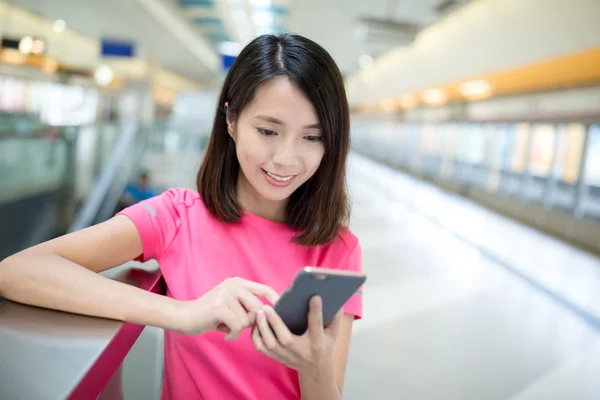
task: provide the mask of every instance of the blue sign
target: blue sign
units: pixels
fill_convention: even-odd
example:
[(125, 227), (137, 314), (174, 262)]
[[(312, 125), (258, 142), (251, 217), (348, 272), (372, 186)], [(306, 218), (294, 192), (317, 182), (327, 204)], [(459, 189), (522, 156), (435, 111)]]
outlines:
[(227, 70), (232, 66), (236, 58), (236, 56), (224, 55), (222, 55), (222, 64), (224, 69)]
[(134, 57), (134, 46), (132, 42), (123, 41), (119, 40), (103, 39), (101, 43), (101, 56), (127, 57)]

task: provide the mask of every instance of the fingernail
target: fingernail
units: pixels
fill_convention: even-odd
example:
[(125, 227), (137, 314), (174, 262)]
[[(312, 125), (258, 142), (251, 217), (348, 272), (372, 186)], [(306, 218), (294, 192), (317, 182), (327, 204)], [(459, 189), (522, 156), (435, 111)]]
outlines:
[(265, 320), (265, 312), (264, 314), (263, 310), (259, 310), (258, 312), (258, 316), (257, 317), (259, 322), (261, 322)]
[(274, 311), (270, 306), (266, 306), (264, 309), (264, 313), (267, 314), (271, 315)]
[(321, 297), (319, 296), (314, 296), (312, 299), (313, 306), (318, 307), (321, 305)]

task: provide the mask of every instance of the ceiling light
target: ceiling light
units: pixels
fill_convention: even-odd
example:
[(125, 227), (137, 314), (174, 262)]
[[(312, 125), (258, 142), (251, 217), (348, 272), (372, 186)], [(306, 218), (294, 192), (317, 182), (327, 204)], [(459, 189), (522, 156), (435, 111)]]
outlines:
[(422, 97), (423, 102), (430, 105), (439, 105), (445, 103), (447, 100), (447, 95), (442, 89), (434, 88), (432, 89), (428, 89), (423, 92)]
[(483, 80), (476, 80), (472, 81), (466, 82), (460, 85), (459, 90), (461, 94), (466, 97), (473, 98), (477, 98), (486, 97), (491, 95), (492, 89), (491, 85), (487, 81)]
[(101, 86), (106, 86), (113, 82), (114, 77), (114, 73), (111, 67), (106, 65), (102, 65), (98, 67), (95, 71), (94, 78), (97, 84)]
[(381, 105), (382, 110), (385, 112), (395, 112), (397, 109), (397, 104), (394, 100), (390, 98), (385, 98), (387, 99), (382, 100)]
[(374, 62), (373, 58), (369, 55), (362, 55), (359, 59), (359, 64), (361, 68), (366, 69), (371, 67), (374, 63)]
[(66, 29), (66, 23), (64, 20), (60, 19), (59, 19), (55, 21), (52, 27), (52, 30), (57, 33), (61, 33), (65, 31)]
[(411, 109), (415, 108), (418, 104), (418, 101), (416, 96), (411, 94), (405, 94), (400, 97), (399, 102), (400, 106), (405, 109)]
[(34, 41), (32, 37), (28, 36), (24, 37), (23, 37), (19, 43), (19, 51), (23, 54), (30, 54), (32, 50)]
[(42, 40), (36, 39), (35, 41), (34, 39), (31, 49), (31, 53), (36, 55), (40, 55), (43, 53), (44, 53), (45, 48), (45, 44)]
[(257, 8), (267, 8), (271, 6), (272, 2), (271, 0), (250, 0), (250, 5)]

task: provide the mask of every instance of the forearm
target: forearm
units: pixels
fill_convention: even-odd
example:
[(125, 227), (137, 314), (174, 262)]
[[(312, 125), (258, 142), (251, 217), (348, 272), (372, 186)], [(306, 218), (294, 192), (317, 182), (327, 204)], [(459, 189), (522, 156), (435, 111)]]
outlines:
[(342, 400), (342, 395), (337, 385), (334, 370), (333, 363), (329, 363), (319, 368), (314, 370), (309, 373), (300, 373), (299, 375), (302, 400)]
[(180, 330), (177, 314), (177, 301), (164, 296), (154, 294), (127, 284), (109, 279), (52, 253), (24, 252), (0, 262), (0, 296), (21, 303), (74, 313), (119, 320), (144, 325), (149, 325), (176, 331)]

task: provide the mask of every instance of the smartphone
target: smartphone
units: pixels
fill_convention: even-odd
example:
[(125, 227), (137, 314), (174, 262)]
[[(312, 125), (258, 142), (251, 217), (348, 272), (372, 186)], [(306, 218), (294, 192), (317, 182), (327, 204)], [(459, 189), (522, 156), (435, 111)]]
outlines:
[(318, 295), (322, 298), (324, 327), (328, 324), (348, 300), (366, 281), (366, 275), (360, 272), (346, 271), (314, 267), (306, 267), (299, 271), (291, 284), (273, 307), (291, 332), (296, 335), (301, 335), (305, 333), (308, 327), (309, 302), (313, 296)]

